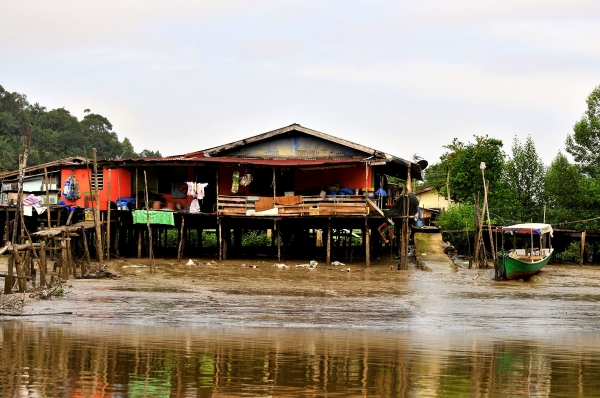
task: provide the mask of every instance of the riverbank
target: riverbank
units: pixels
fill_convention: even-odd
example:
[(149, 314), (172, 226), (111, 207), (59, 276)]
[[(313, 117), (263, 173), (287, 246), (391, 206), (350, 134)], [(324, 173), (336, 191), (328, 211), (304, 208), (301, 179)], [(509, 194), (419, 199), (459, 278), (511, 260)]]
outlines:
[[(46, 322), (50, 319), (64, 321), (93, 320), (121, 324), (149, 324), (332, 328), (413, 330), (454, 329), (508, 329), (597, 330), (600, 320), (600, 269), (594, 266), (550, 265), (527, 281), (493, 282), (493, 270), (464, 269), (459, 268), (449, 272), (429, 272), (418, 270), (413, 264), (408, 271), (397, 271), (397, 259), (378, 260), (370, 269), (361, 264), (348, 264), (336, 266), (319, 264), (314, 270), (298, 266), (300, 262), (286, 262), (288, 269), (278, 268), (272, 260), (265, 259), (218, 261), (210, 259), (195, 259), (194, 265), (186, 265), (187, 260), (177, 263), (174, 259), (158, 260), (153, 274), (148, 259), (127, 259), (112, 261), (108, 270), (120, 277), (116, 279), (71, 279), (64, 284), (65, 297), (48, 300), (32, 299), (26, 296), (25, 313), (63, 312), (72, 311), (73, 315), (40, 316), (19, 318)], [(6, 271), (6, 257), (0, 260), (0, 272)]]

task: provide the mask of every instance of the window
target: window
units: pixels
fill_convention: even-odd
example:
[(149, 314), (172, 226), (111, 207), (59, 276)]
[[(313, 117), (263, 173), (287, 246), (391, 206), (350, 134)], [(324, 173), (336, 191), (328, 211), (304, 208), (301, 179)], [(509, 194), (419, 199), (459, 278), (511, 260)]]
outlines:
[(104, 186), (104, 172), (103, 174), (104, 169), (100, 168), (99, 170), (98, 168), (98, 173), (97, 177), (96, 174), (92, 172), (93, 176), (92, 181), (92, 186), (90, 190), (95, 190), (96, 188), (96, 176), (98, 179), (98, 190), (103, 190)]

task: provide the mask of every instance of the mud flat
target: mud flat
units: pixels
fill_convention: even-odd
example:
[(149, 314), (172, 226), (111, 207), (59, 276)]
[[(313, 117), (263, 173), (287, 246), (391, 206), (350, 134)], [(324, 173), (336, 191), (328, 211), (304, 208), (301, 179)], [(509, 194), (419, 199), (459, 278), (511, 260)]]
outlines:
[[(369, 269), (360, 263), (337, 266), (320, 264), (313, 270), (297, 267), (301, 261), (287, 261), (288, 269), (277, 268), (270, 259), (235, 260), (219, 262), (211, 259), (194, 259), (196, 265), (186, 265), (187, 259), (179, 263), (171, 259), (157, 260), (155, 273), (151, 273), (148, 259), (114, 260), (109, 265), (109, 271), (118, 275), (118, 279), (71, 279), (64, 284), (65, 297), (49, 300), (39, 300), (26, 297), (25, 314), (73, 311), (72, 315), (20, 317), (35, 322), (70, 322), (100, 320), (104, 323), (151, 325), (155, 324), (188, 325), (289, 327), (406, 330), (524, 329), (547, 330), (596, 330), (600, 324), (600, 268), (595, 266), (550, 265), (528, 281), (493, 282), (493, 270), (457, 268), (449, 272), (429, 272), (418, 270), (412, 265), (408, 271), (397, 271), (397, 259), (378, 260)], [(6, 272), (7, 264), (4, 256), (0, 261), (0, 272)]]

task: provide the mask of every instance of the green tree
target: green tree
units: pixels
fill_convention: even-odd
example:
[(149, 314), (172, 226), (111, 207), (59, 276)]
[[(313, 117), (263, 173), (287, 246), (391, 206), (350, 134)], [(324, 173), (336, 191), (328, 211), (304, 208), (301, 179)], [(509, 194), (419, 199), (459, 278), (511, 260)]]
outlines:
[[(18, 155), (23, 152), (27, 127), (30, 123), (34, 123), (28, 162), (30, 166), (72, 156), (84, 156), (84, 149), (96, 148), (100, 159), (112, 158), (124, 156), (131, 157), (137, 157), (131, 142), (125, 138), (121, 143), (108, 118), (101, 115), (92, 113), (88, 108), (84, 112), (84, 118), (80, 120), (63, 107), (49, 111), (44, 107), (37, 103), (30, 105), (25, 95), (14, 92), (9, 92), (0, 85), (0, 171), (15, 170), (18, 166)], [(156, 151), (144, 150), (146, 156), (161, 157), (160, 153)]]
[(525, 143), (521, 144), (516, 136), (514, 139), (512, 149), (512, 156), (506, 163), (505, 176), (508, 188), (512, 190), (521, 206), (520, 220), (530, 220), (541, 221), (544, 201), (544, 190), (545, 168), (542, 161), (537, 152), (531, 136), (528, 136)]
[(587, 105), (587, 109), (582, 117), (573, 127), (573, 134), (568, 135), (566, 141), (566, 151), (572, 155), (575, 161), (581, 165), (583, 171), (594, 177), (600, 176), (600, 84), (590, 93), (586, 101)]
[(480, 165), (484, 161), (486, 165), (485, 174), (486, 179), (490, 181), (490, 198), (500, 197), (503, 190), (502, 181), (504, 166), (504, 153), (502, 149), (503, 144), (501, 140), (488, 137), (474, 136), (475, 142), (462, 145), (454, 154), (454, 159), (450, 168), (450, 175), (449, 180), (452, 192), (452, 196), (459, 201), (470, 201), (474, 193), (483, 192), (483, 183)]

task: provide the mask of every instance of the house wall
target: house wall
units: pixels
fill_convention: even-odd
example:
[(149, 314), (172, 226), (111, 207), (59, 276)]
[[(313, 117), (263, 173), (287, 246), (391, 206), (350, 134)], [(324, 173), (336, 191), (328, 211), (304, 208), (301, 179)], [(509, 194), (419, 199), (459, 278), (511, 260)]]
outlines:
[(372, 186), (372, 171), (370, 166), (368, 169), (368, 173), (365, 181), (365, 166), (352, 166), (354, 167), (330, 168), (310, 170), (295, 170), (295, 190), (310, 190), (314, 188), (324, 188), (331, 185), (337, 184), (343, 187), (347, 187), (353, 189), (362, 189), (368, 180), (368, 186)]
[(419, 207), (447, 209), (449, 206), (447, 199), (432, 190), (424, 193), (416, 194), (419, 199)]
[[(92, 171), (91, 167), (88, 174), (87, 168), (74, 169), (74, 175), (78, 182), (81, 198), (74, 200), (67, 200), (62, 194), (62, 190), (64, 183), (71, 175), (71, 169), (65, 169), (61, 170), (61, 194), (59, 200), (64, 202), (68, 205), (73, 206), (79, 206), (83, 208), (90, 208), (94, 206), (91, 201), (95, 199), (91, 194), (90, 183)], [(123, 169), (112, 169), (110, 172), (111, 185), (110, 200), (114, 202), (120, 197), (131, 197), (131, 173)], [(99, 190), (100, 210), (107, 210), (109, 169), (103, 169), (104, 187)]]
[[(308, 191), (318, 194), (320, 190), (334, 184), (338, 184), (353, 189), (360, 189), (365, 186), (365, 170), (364, 166), (339, 167), (335, 167), (306, 170), (298, 169), (293, 170), (293, 174), (284, 175), (282, 176), (280, 167), (276, 167), (276, 182), (278, 189), (286, 183), (285, 178), (293, 178), (293, 191), (297, 192)], [(243, 166), (236, 167), (228, 166), (220, 167), (219, 176), (219, 195), (241, 196), (253, 195), (262, 196), (273, 196), (273, 189), (270, 185), (272, 180), (272, 168), (247, 168)], [(247, 169), (254, 177), (252, 184), (246, 187), (240, 185), (237, 195), (231, 192), (233, 171), (238, 171), (241, 177)], [(369, 186), (372, 186), (372, 171), (369, 166), (367, 178), (369, 182)], [(283, 195), (282, 191), (277, 194)]]
[(291, 133), (254, 143), (249, 144), (220, 153), (221, 156), (267, 157), (306, 158), (349, 157), (364, 157), (369, 154), (329, 141), (304, 134)]

